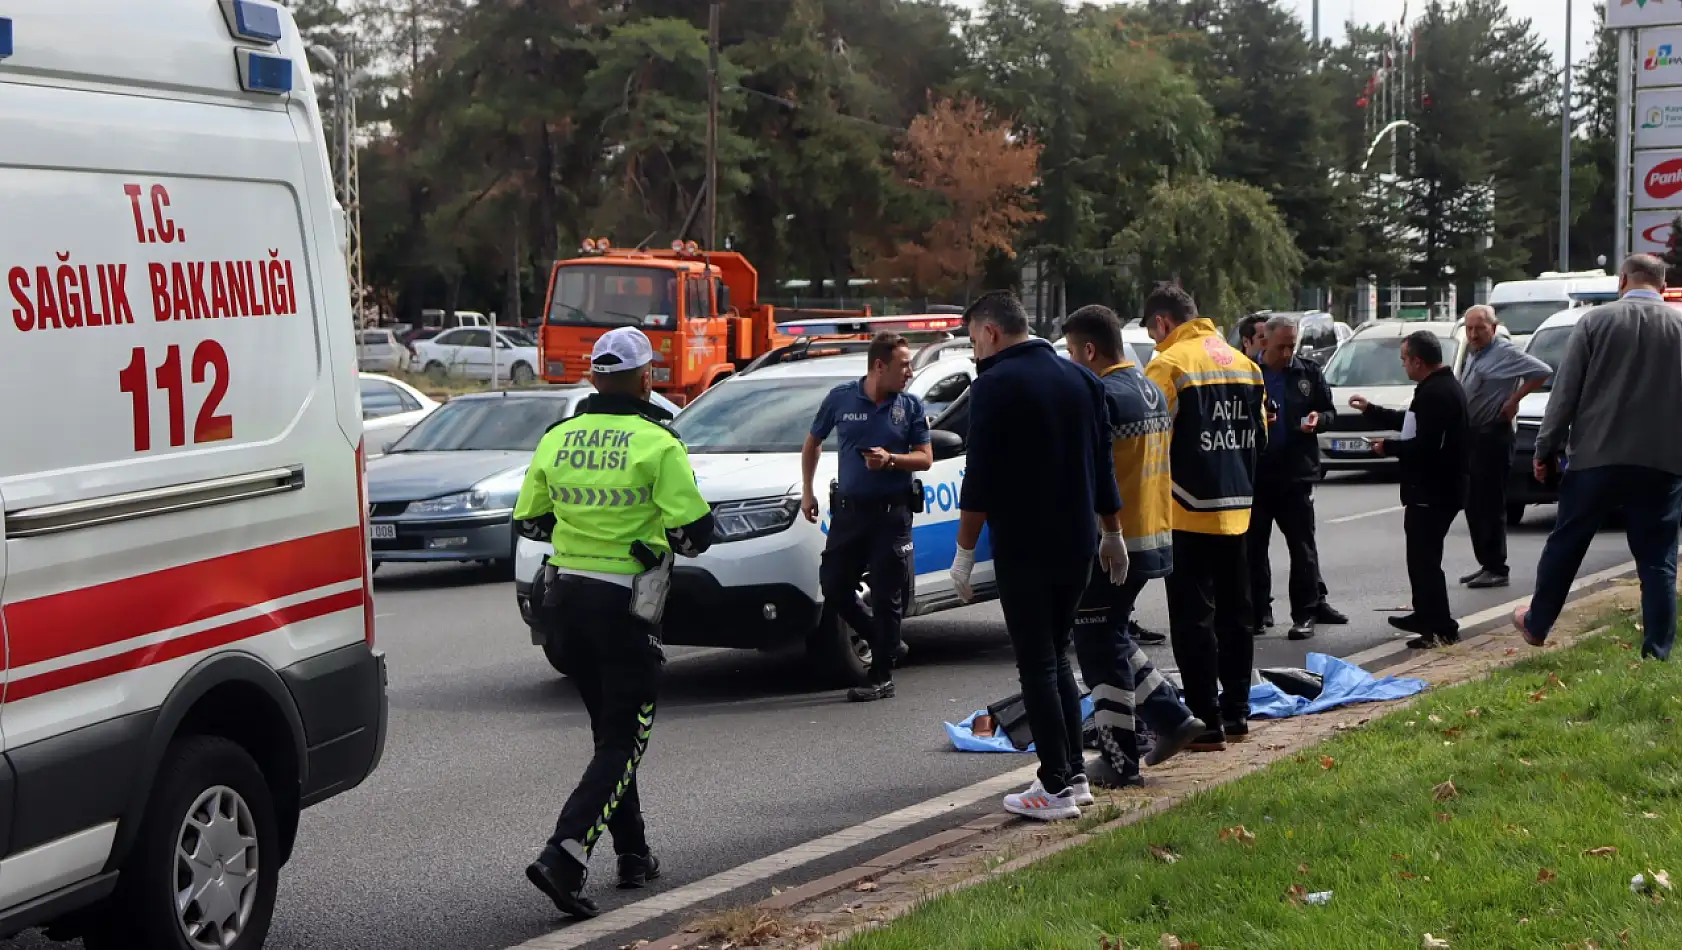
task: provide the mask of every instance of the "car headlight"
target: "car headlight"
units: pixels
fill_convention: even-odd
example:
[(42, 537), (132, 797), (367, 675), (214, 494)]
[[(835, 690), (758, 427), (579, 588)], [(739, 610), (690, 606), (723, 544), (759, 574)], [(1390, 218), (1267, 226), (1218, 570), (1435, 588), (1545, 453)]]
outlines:
[(493, 510), (499, 507), (509, 507), (505, 505), (493, 504), (492, 493), (479, 489), (410, 503), (405, 510), (406, 514), (430, 515), (472, 513)]
[(785, 530), (791, 525), (799, 511), (799, 500), (791, 496), (772, 497), (720, 503), (713, 506), (716, 542), (730, 542), (765, 536)]

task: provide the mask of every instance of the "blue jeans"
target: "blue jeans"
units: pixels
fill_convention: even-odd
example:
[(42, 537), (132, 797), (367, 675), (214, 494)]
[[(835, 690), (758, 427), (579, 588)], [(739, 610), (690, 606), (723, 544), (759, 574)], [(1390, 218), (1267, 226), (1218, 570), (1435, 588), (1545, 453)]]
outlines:
[(1636, 564), (1641, 586), (1644, 636), (1642, 656), (1668, 660), (1675, 639), (1677, 623), (1677, 555), (1679, 524), (1682, 520), (1682, 477), (1646, 467), (1618, 465), (1567, 471), (1561, 482), (1557, 521), (1540, 556), (1530, 612), (1525, 623), (1528, 633), (1544, 639), (1557, 619), (1588, 548), (1604, 519), (1614, 510), (1622, 506), (1628, 545)]

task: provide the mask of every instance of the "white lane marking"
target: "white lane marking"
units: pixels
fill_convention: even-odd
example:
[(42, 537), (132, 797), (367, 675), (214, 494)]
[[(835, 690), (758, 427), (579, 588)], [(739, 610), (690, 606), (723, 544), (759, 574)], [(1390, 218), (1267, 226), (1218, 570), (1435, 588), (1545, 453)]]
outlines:
[[(1527, 595), (1502, 604), (1457, 619), (1462, 627), (1472, 627), (1497, 619), (1509, 617), (1515, 609), (1528, 604), (1531, 598)], [(1570, 591), (1574, 593), (1588, 587), (1632, 573), (1636, 568), (1635, 561), (1629, 561), (1578, 579), (1571, 586)], [(1347, 662), (1360, 666), (1377, 659), (1397, 653), (1404, 649), (1399, 642), (1391, 641), (1343, 658)]]
[(944, 795), (895, 811), (658, 895), (618, 908), (594, 919), (580, 922), (506, 950), (570, 950), (666, 915), (681, 911), (700, 903), (847, 850), (993, 796), (1026, 786), (1036, 776), (1037, 762)]
[(1405, 511), (1404, 506), (1398, 505), (1377, 510), (1369, 511), (1327, 520), (1326, 524), (1340, 524)]
[[(580, 922), (504, 950), (571, 950), (658, 918), (684, 910), (737, 889), (814, 862), (1026, 784), (1036, 776), (1038, 762), (756, 860), (662, 894), (626, 905), (592, 920)], [(1530, 600), (1524, 597), (1458, 619), (1462, 626), (1473, 626), (1504, 615)], [(1632, 560), (1578, 580), (1571, 587), (1572, 592), (1633, 572), (1636, 566)], [(1399, 644), (1391, 642), (1342, 658), (1357, 666), (1399, 652)], [(1162, 669), (1167, 674), (1179, 671)]]

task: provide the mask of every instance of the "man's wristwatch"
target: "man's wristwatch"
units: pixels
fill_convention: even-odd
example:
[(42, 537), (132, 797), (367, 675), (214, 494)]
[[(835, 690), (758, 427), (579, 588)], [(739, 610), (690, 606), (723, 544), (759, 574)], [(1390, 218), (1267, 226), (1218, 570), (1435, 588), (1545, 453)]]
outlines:
[(888, 453), (886, 460), (886, 468), (892, 470), (896, 468), (895, 457), (892, 453)]

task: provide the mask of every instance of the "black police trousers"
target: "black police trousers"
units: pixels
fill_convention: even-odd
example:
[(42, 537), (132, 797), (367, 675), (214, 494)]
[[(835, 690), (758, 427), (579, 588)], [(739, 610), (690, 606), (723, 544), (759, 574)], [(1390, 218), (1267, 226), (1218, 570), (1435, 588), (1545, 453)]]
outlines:
[(572, 676), (589, 716), (594, 742), (594, 754), (561, 811), (549, 847), (555, 852), (572, 853), (562, 842), (575, 841), (589, 854), (605, 832), (611, 832), (616, 853), (645, 855), (649, 852), (635, 777), (649, 740), (655, 713), (657, 690), (664, 659), (658, 628), (629, 614), (630, 588), (589, 578), (560, 575), (555, 592), (561, 619), (559, 635), (573, 668)]
[(1272, 578), (1270, 559), (1272, 528), (1276, 522), (1285, 540), (1289, 557), (1289, 595), (1293, 622), (1310, 622), (1323, 598), (1315, 532), (1315, 514), (1313, 504), (1313, 483), (1294, 479), (1259, 479), (1255, 487), (1250, 526), (1247, 536), (1247, 551), (1256, 627), (1260, 627), (1259, 617), (1270, 611)]
[[(834, 611), (844, 623), (867, 638), (872, 650), (871, 682), (888, 682), (900, 641), (900, 629), (913, 578), (912, 512), (904, 499), (855, 499), (838, 496), (833, 505), (819, 576), (826, 611)], [(871, 612), (865, 613), (856, 589), (868, 573)]]

